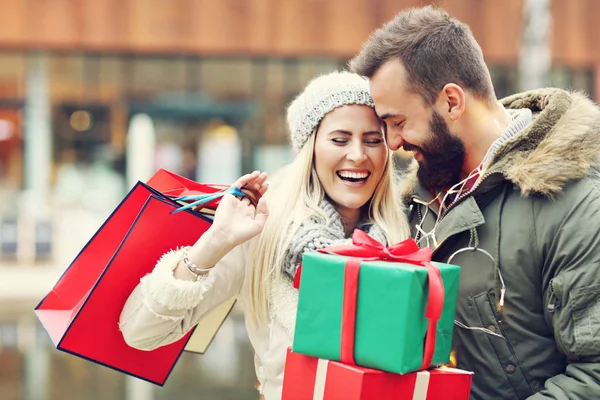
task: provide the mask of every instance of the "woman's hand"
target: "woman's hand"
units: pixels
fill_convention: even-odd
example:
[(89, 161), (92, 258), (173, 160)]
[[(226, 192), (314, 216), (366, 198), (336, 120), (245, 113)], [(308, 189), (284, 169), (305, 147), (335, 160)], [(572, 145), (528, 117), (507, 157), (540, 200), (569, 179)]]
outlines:
[[(188, 252), (188, 259), (198, 267), (202, 269), (210, 269), (235, 247), (257, 235), (261, 232), (268, 216), (268, 210), (266, 200), (262, 197), (267, 190), (268, 186), (266, 182), (267, 174), (256, 171), (240, 178), (234, 184), (238, 189), (244, 186), (253, 190), (261, 196), (255, 208), (246, 197), (239, 199), (229, 194), (225, 195), (217, 208), (212, 225), (196, 242)], [(192, 280), (192, 276), (180, 260), (174, 271), (174, 276), (179, 279)]]
[(239, 199), (233, 195), (227, 194), (221, 200), (215, 214), (213, 223), (210, 229), (218, 236), (224, 239), (227, 244), (233, 247), (245, 242), (257, 235), (261, 232), (268, 216), (268, 208), (265, 200), (262, 196), (267, 192), (268, 185), (266, 182), (267, 176), (266, 172), (260, 173), (257, 171), (243, 176), (237, 180), (233, 185), (238, 188), (247, 187), (259, 193), (261, 196), (256, 207), (253, 206), (248, 198)]

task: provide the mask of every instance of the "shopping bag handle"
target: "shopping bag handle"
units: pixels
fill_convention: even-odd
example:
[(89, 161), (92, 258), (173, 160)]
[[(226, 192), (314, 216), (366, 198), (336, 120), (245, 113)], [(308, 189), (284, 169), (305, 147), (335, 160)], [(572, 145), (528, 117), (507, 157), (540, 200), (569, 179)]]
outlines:
[(237, 197), (247, 197), (253, 205), (256, 206), (261, 195), (254, 190), (246, 187), (241, 188), (241, 189), (231, 185), (230, 187), (215, 193), (199, 195), (191, 195), (178, 197), (173, 199), (175, 201), (186, 201), (184, 202), (193, 201), (191, 203), (184, 205), (172, 211), (171, 214), (177, 213), (188, 209), (192, 209), (201, 205), (222, 197), (227, 194), (231, 194)]

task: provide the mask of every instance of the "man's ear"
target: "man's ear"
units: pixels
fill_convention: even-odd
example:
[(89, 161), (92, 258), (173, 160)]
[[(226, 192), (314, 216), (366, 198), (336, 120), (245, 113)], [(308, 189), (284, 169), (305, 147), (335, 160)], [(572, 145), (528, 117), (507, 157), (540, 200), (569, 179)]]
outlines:
[(459, 85), (452, 83), (447, 83), (440, 93), (436, 102), (439, 110), (443, 112), (451, 121), (457, 121), (464, 113), (466, 105), (466, 98), (464, 90)]

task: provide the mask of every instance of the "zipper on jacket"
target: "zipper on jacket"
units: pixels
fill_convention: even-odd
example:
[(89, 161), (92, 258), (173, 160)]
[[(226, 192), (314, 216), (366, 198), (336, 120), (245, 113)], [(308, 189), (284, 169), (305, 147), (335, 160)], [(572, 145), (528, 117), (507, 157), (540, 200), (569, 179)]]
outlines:
[[(420, 225), (424, 224), (423, 217), (421, 210), (421, 204), (413, 199), (414, 204), (415, 202), (417, 214), (419, 222), (419, 226)], [(417, 232), (415, 236), (415, 241), (418, 243), (420, 239), (421, 233), (422, 232), (418, 231)]]
[(553, 313), (558, 309), (560, 308), (560, 302), (556, 293), (554, 289), (554, 279), (552, 279), (549, 284), (550, 288), (549, 287), (550, 293), (550, 298), (549, 302), (547, 306), (547, 310), (548, 312)]
[[(549, 313), (554, 314), (550, 317), (552, 318), (552, 322), (550, 327), (553, 331), (556, 342), (557, 348), (564, 354), (570, 354), (570, 353), (564, 343), (562, 334), (557, 334), (554, 328), (554, 318), (561, 318), (560, 314), (555, 312), (559, 311), (562, 305), (560, 299), (557, 294), (554, 283), (554, 278), (549, 282), (550, 298), (549, 303), (546, 308)], [(564, 316), (561, 317), (564, 318)]]
[(446, 216), (451, 209), (455, 207), (459, 204), (470, 195), (472, 195), (476, 189), (480, 186), (483, 181), (493, 175), (502, 173), (499, 171), (493, 171), (483, 175), (479, 181), (475, 184), (471, 190), (460, 195), (454, 202), (450, 204), (450, 206), (444, 209), (440, 217), (440, 221)]

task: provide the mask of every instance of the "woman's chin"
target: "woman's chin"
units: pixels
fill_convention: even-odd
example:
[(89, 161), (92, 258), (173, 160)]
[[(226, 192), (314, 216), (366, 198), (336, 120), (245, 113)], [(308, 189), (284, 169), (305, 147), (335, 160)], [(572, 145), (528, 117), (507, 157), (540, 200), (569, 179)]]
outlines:
[(355, 200), (346, 198), (338, 202), (333, 199), (336, 209), (342, 209), (348, 211), (360, 211), (367, 203), (369, 199), (357, 199)]

